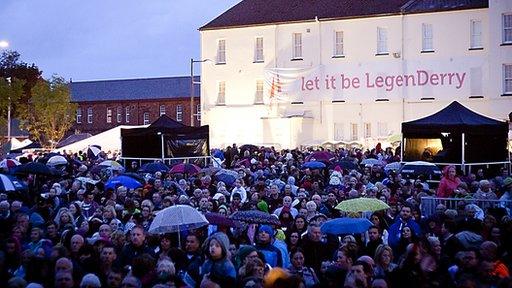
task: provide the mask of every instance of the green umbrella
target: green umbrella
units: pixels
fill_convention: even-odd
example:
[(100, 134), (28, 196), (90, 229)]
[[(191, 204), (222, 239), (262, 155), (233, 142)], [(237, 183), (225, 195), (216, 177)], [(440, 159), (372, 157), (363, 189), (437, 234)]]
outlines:
[(372, 198), (354, 198), (356, 199), (351, 199), (343, 201), (336, 206), (335, 208), (342, 211), (347, 212), (365, 212), (369, 211), (372, 212), (376, 211), (383, 210), (390, 208), (388, 204), (378, 199)]

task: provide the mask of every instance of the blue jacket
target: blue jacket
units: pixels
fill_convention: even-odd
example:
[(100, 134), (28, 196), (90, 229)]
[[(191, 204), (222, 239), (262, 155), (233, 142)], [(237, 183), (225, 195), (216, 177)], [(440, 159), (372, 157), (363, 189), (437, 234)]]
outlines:
[(390, 226), (388, 231), (389, 233), (388, 241), (389, 245), (393, 248), (396, 248), (399, 242), (400, 237), (401, 233), (401, 229), (405, 226), (410, 227), (412, 231), (416, 236), (420, 236), (421, 232), (420, 226), (411, 218), (406, 222), (404, 224), (402, 220), (399, 216), (396, 221)]

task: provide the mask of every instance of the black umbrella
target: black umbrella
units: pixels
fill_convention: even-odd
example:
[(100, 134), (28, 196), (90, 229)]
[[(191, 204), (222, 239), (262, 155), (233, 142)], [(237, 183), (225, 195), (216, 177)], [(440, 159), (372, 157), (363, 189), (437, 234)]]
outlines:
[(136, 173), (131, 172), (121, 173), (122, 176), (126, 176), (130, 177), (143, 184), (145, 184), (146, 180), (140, 175)]
[(171, 169), (163, 163), (161, 162), (153, 162), (151, 163), (147, 163), (142, 166), (139, 170), (140, 172), (149, 173), (163, 172), (164, 173), (169, 171)]
[(356, 163), (349, 161), (339, 161), (341, 162), (333, 163), (331, 166), (331, 168), (336, 168), (334, 167), (338, 166), (343, 169), (349, 170), (353, 170), (358, 168)]
[(415, 161), (413, 162), (409, 162), (404, 164), (400, 170), (400, 173), (407, 178), (415, 178), (420, 175), (424, 175), (431, 180), (439, 180), (442, 174), (441, 169), (432, 163), (420, 161)]
[(46, 175), (50, 176), (52, 175), (56, 175), (56, 170), (49, 167), (42, 163), (36, 162), (32, 162), (18, 166), (14, 172), (16, 174), (27, 174)]
[(260, 224), (279, 225), (281, 224), (280, 220), (276, 217), (268, 213), (257, 210), (248, 210), (246, 211), (238, 211), (233, 214), (229, 216), (230, 219), (251, 224)]

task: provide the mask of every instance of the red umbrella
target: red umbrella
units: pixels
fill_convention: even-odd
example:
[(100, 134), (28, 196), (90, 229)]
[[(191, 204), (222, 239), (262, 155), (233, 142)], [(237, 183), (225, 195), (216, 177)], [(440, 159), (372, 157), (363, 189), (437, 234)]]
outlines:
[(201, 168), (195, 164), (181, 163), (174, 166), (170, 169), (169, 173), (178, 173), (185, 174), (194, 175), (200, 172), (201, 170)]

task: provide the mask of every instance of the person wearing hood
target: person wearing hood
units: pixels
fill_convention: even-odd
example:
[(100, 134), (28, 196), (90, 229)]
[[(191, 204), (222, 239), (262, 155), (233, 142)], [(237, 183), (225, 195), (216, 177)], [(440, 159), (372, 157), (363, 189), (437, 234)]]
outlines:
[(236, 284), (236, 271), (232, 262), (230, 261), (229, 242), (227, 235), (221, 232), (218, 232), (211, 235), (205, 242), (203, 246), (207, 259), (201, 267), (201, 271), (202, 281), (201, 286), (214, 283), (219, 285), (221, 287), (234, 287)]
[(454, 191), (458, 186), (461, 182), (460, 178), (456, 176), (456, 170), (455, 166), (451, 165), (447, 166), (443, 169), (443, 177), (440, 182), (437, 192), (437, 196), (443, 198), (449, 198), (454, 196)]
[(283, 260), (282, 253), (280, 249), (273, 245), (274, 230), (268, 225), (261, 225), (258, 230), (256, 245), (256, 249), (264, 255), (266, 263), (267, 263), (272, 267), (283, 267)]

